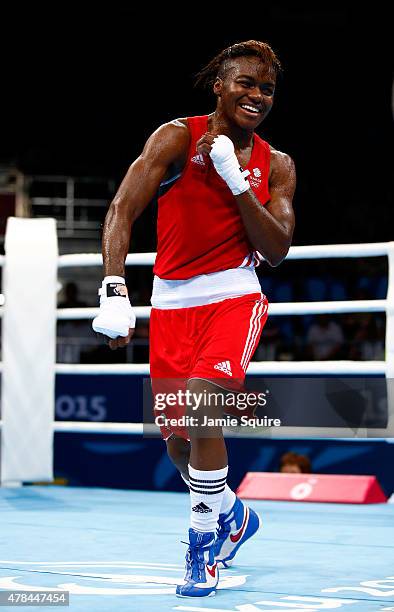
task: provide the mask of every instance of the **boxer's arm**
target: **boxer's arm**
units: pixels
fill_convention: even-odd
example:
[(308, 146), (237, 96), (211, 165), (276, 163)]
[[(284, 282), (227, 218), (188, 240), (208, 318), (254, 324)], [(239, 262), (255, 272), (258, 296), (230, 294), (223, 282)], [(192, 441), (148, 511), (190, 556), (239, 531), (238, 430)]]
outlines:
[(247, 235), (254, 249), (260, 252), (271, 266), (278, 266), (286, 256), (290, 247), (295, 223), (294, 213), (292, 205), (296, 182), (296, 176), (294, 162), (288, 155), (277, 151), (271, 151), (271, 163), (269, 183), (269, 188), (271, 199), (267, 205), (262, 206), (255, 194), (251, 189), (235, 197)]
[(110, 206), (104, 223), (102, 249), (105, 277), (102, 285), (99, 315), (93, 320), (93, 329), (111, 338), (109, 345), (112, 350), (128, 344), (134, 332), (135, 316), (131, 308), (127, 293), (125, 297), (113, 296), (112, 287), (106, 289), (110, 281), (117, 283), (116, 291), (124, 291), (125, 261), (129, 247), (132, 225), (155, 195), (161, 182), (166, 176), (173, 165), (180, 169), (186, 160), (189, 143), (189, 132), (186, 121), (176, 120), (160, 127), (148, 140), (141, 154), (129, 168)]
[(296, 181), (294, 164), (290, 156), (271, 149), (270, 174), (269, 178), (270, 202), (263, 207), (250, 187), (247, 177), (250, 171), (241, 172), (239, 162), (236, 156), (233, 143), (229, 137), (206, 132), (197, 143), (197, 152), (209, 154), (218, 173), (227, 183), (236, 200), (246, 233), (254, 249), (260, 252), (271, 266), (277, 266), (285, 257), (289, 249), (294, 229), (294, 216), (292, 204)]
[(186, 156), (189, 144), (189, 132), (186, 124), (175, 121), (164, 125), (154, 132), (148, 140), (141, 154), (129, 168), (110, 206), (105, 219), (103, 231), (102, 250), (105, 276), (114, 275), (124, 277), (125, 273), (124, 263), (128, 252), (131, 232), (133, 224), (156, 194), (161, 182), (172, 164), (180, 164)]

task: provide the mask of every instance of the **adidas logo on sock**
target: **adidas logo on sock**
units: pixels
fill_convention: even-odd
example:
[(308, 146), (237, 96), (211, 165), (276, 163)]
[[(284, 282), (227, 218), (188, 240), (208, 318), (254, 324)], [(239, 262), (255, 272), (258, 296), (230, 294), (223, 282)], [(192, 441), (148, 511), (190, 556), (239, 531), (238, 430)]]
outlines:
[(200, 502), (200, 503), (193, 507), (192, 510), (193, 511), (201, 513), (208, 513), (212, 512), (212, 509), (207, 506), (204, 502)]
[(220, 362), (215, 365), (214, 364), (214, 368), (223, 372), (230, 376), (232, 376), (231, 366), (229, 361), (228, 360), (226, 361)]
[(206, 164), (205, 160), (202, 154), (198, 154), (191, 158), (191, 161), (202, 166), (205, 166)]

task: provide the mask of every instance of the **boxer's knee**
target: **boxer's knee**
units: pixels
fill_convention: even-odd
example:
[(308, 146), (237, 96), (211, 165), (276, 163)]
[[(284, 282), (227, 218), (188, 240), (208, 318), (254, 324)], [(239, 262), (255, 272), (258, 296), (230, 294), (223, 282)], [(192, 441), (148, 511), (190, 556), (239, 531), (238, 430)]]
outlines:
[(172, 462), (183, 475), (188, 479), (188, 466), (190, 454), (190, 444), (187, 440), (173, 435), (166, 440), (167, 450), (168, 455)]

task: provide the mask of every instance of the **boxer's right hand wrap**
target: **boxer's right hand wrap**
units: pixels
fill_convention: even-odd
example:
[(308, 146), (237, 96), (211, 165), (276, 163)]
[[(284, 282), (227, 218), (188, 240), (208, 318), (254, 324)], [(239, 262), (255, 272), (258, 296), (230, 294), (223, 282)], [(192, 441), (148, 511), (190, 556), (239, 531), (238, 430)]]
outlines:
[(246, 178), (250, 173), (248, 170), (242, 171), (235, 153), (233, 142), (226, 135), (218, 135), (214, 140), (210, 154), (212, 160), (215, 168), (218, 173), (228, 185), (234, 195), (240, 195), (249, 189), (250, 185)]
[(136, 318), (129, 300), (127, 289), (124, 278), (117, 276), (106, 276), (99, 291), (100, 299), (100, 308), (98, 316), (95, 317), (92, 323), (93, 330), (106, 336), (112, 339), (119, 337), (127, 337), (131, 328), (135, 329)]

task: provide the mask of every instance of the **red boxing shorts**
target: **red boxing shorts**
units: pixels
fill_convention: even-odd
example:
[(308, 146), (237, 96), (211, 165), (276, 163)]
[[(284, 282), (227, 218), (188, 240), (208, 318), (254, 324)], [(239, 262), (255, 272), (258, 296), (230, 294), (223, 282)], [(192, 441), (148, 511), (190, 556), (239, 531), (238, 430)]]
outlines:
[[(242, 390), (247, 368), (260, 339), (261, 332), (267, 318), (268, 302), (266, 297), (258, 292), (235, 298), (227, 299), (211, 304), (193, 307), (172, 309), (162, 309), (152, 308), (150, 320), (150, 371), (154, 399), (160, 393), (174, 391), (170, 381), (176, 378), (176, 389), (185, 388), (189, 379), (198, 378), (213, 382), (229, 390)], [(185, 427), (162, 425), (160, 428), (164, 439), (168, 439), (172, 434), (188, 439), (188, 434)], [(177, 419), (185, 413), (185, 406), (176, 404), (165, 408), (166, 417)], [(160, 413), (155, 408), (155, 416)]]

